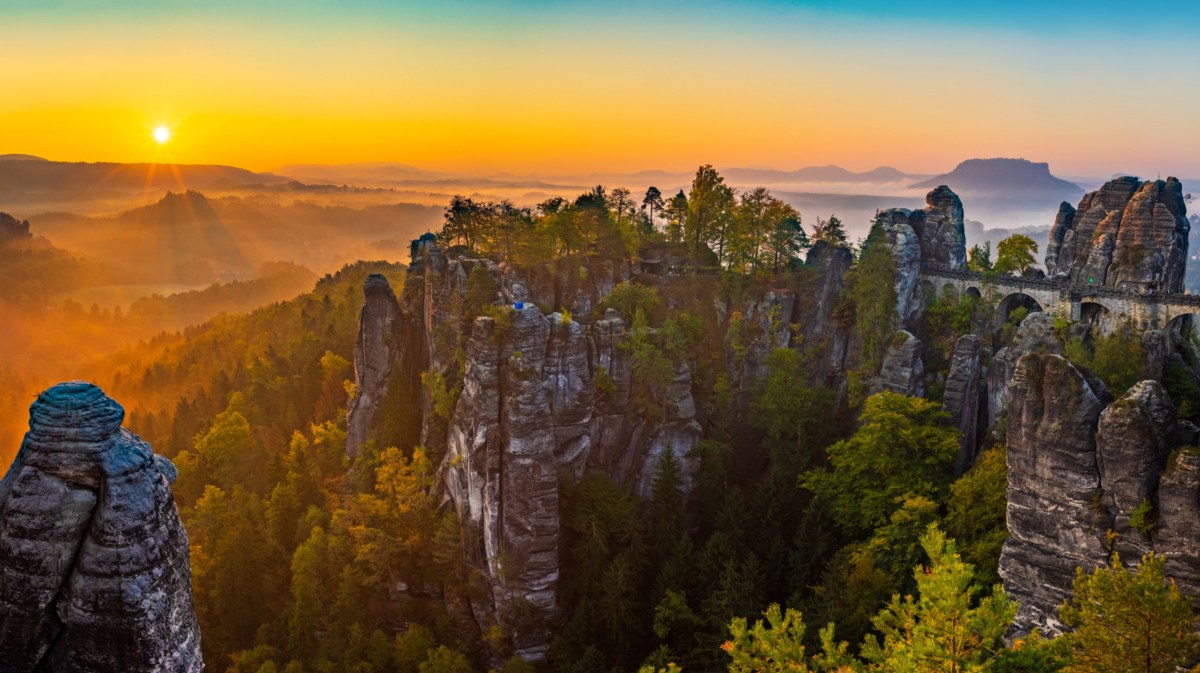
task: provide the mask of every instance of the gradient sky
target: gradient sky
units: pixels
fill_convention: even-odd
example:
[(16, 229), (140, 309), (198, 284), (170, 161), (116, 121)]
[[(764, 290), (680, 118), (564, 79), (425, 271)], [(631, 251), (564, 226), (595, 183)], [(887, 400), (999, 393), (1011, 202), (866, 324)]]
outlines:
[[(1200, 176), (1199, 3), (1164, 3), (1149, 11), (1132, 2), (788, 2), (510, 2), (445, 0), (436, 3), (294, 0), (1, 0), (0, 151), (31, 153), (58, 160), (222, 163), (267, 170), (289, 163), (403, 162), (435, 170), (553, 172), (692, 168), (700, 163), (788, 168), (833, 163), (860, 170), (888, 164), (912, 172), (939, 172), (968, 157), (1017, 156), (1049, 162), (1059, 175), (1106, 175), (1117, 171)], [(150, 137), (157, 124), (170, 126), (175, 137), (160, 149)]]

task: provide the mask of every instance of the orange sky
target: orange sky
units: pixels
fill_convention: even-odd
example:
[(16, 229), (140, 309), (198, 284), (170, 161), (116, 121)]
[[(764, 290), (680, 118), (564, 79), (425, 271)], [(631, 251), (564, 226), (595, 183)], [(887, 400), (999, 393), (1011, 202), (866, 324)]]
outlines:
[[(1157, 173), (1200, 174), (1193, 111), (1200, 106), (1197, 87), (1185, 87), (1200, 56), (1195, 40), (1176, 39), (1171, 21), (1126, 26), (1090, 25), (1062, 31), (976, 16), (939, 21), (915, 12), (889, 16), (780, 2), (596, 9), (594, 3), (524, 8), (488, 1), (398, 11), (386, 3), (265, 2), (255, 11), (234, 3), (122, 2), (16, 2), (16, 9), (0, 9), (6, 37), (0, 68), (0, 153), (23, 152), (60, 160), (225, 163), (264, 171), (293, 162), (399, 161), (430, 169), (535, 172), (684, 169), (700, 164), (790, 167), (835, 163), (859, 170), (887, 164), (909, 171), (942, 171), (971, 156), (1019, 156), (1050, 163), (1059, 174)], [(157, 123), (172, 128), (173, 140), (159, 148), (150, 136)]]

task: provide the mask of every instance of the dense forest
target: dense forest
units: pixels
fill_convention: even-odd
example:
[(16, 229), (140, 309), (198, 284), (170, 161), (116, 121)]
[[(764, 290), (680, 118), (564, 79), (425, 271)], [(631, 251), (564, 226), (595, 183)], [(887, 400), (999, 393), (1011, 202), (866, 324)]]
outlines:
[[(1080, 575), (1061, 619), (1074, 630), (1066, 636), (1005, 641), (1016, 607), (998, 584), (997, 562), (1005, 536), (1005, 443), (1002, 427), (967, 471), (958, 469), (959, 437), (934, 391), (925, 399), (869, 391), (862, 383), (878, 363), (896, 326), (893, 258), (878, 225), (867, 239), (851, 245), (837, 217), (817, 220), (806, 233), (799, 213), (763, 189), (737, 194), (709, 165), (698, 170), (690, 192), (666, 198), (652, 187), (643, 197), (598, 187), (571, 200), (551, 199), (533, 209), (457, 197), (448, 205), (440, 241), (527, 269), (602, 257), (631, 264), (651, 254), (695, 280), (685, 292), (634, 279), (618, 285), (595, 312), (614, 309), (628, 320), (636, 413), (656, 417), (677, 361), (686, 361), (701, 384), (703, 439), (688, 458), (700, 466), (686, 485), (680, 457), (669, 453), (656, 470), (650, 498), (643, 501), (602, 472), (591, 472), (561, 494), (565, 533), (558, 622), (548, 661), (534, 664), (513, 655), (507, 634), (496, 629), (473, 635), (462, 600), (481, 588), (463, 559), (457, 519), (438, 492), (439, 455), (419, 445), (418, 431), (399, 414), (352, 463), (346, 456), (346, 401), (354, 395), (353, 351), (364, 278), (383, 272), (399, 293), (406, 277), (401, 266), (361, 262), (320, 280), (310, 293), (242, 315), (223, 316), (179, 334), (164, 334), (105, 361), (101, 383), (131, 411), (126, 423), (180, 468), (174, 492), (190, 537), (194, 589), (208, 670), (244, 673), (452, 673), (480, 670), (598, 672), (609, 671), (1172, 671), (1200, 654), (1191, 606), (1163, 576), (1162, 559), (1150, 555), (1132, 570), (1119, 562)], [(719, 323), (701, 306), (775, 287), (805, 288), (812, 278), (802, 254), (818, 242), (851, 250), (855, 264), (836, 313), (860, 344), (861, 360), (845, 385), (812, 376), (818, 343), (772, 350), (759, 377), (731, 377), (725, 344), (736, 359), (745, 324), (735, 315)], [(938, 298), (925, 313), (923, 329), (947, 359), (955, 339), (994, 311), (985, 300)], [(1127, 368), (1136, 339), (1079, 334), (1072, 354), (1116, 388), (1137, 379)], [(992, 273), (1021, 273), (1037, 248), (1016, 236), (992, 250), (972, 249), (971, 266)], [(468, 314), (505, 315), (486, 279), (473, 276), (467, 292)], [(447, 408), (461, 391), (427, 377), (434, 407)], [(386, 408), (415, 410), (422, 401), (396, 386)], [(1025, 315), (1018, 309), (1004, 328), (1008, 336)]]

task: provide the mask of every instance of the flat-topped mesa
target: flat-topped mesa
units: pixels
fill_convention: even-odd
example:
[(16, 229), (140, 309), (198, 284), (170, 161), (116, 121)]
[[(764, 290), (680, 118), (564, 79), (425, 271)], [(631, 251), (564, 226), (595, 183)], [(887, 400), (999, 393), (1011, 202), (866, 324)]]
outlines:
[(1157, 292), (1177, 293), (1183, 290), (1190, 226), (1181, 182), (1172, 176), (1164, 180), (1144, 181), (1126, 176), (1109, 181), (1098, 190), (1085, 195), (1077, 208), (1063, 202), (1051, 231), (1045, 259), (1048, 275), (1086, 285), (1111, 287), (1138, 293)]
[(30, 408), (30, 428), (18, 454), (0, 485), (0, 670), (6, 673), (49, 672), (195, 672), (203, 669), (199, 632), (192, 601), (188, 541), (169, 487), (177, 473), (169, 461), (154, 454), (150, 446), (123, 427), (124, 409), (92, 384), (78, 381), (60, 384), (42, 393)]

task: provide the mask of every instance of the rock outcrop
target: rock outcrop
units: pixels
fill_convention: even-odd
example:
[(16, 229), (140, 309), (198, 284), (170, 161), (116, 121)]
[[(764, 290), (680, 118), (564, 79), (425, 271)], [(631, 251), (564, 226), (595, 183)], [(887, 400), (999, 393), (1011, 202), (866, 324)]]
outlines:
[(887, 391), (920, 398), (924, 394), (923, 387), (924, 369), (921, 357), (922, 343), (912, 334), (903, 330), (895, 333), (885, 351), (879, 375), (872, 382), (871, 393)]
[[(1144, 381), (1137, 384), (1118, 400), (1107, 407), (1101, 415), (1096, 434), (1101, 500), (1112, 522), (1111, 529), (1118, 534), (1117, 548), (1126, 559), (1136, 559), (1152, 549), (1149, 525), (1159, 481), (1174, 439), (1175, 411), (1162, 386), (1156, 381)], [(1140, 506), (1145, 508), (1145, 520), (1139, 526), (1131, 524), (1131, 516)]]
[[(701, 437), (688, 363), (671, 362), (673, 376), (657, 389), (653, 415), (632, 407), (633, 374), (630, 327), (612, 308), (599, 315), (590, 311), (613, 287), (618, 276), (612, 264), (591, 259), (584, 274), (571, 267), (572, 279), (558, 273), (558, 266), (520, 271), (505, 264), (451, 255), (429, 240), (415, 241), (413, 263), (398, 302), (381, 279), (368, 280), (356, 358), (360, 390), (352, 405), (348, 451), (369, 441), (381, 418), (404, 410), (379, 407), (393, 385), (407, 386), (420, 398), (420, 434), (406, 441), (445, 450), (439, 470), (446, 497), (461, 520), (465, 560), (479, 572), (489, 591), (470, 597), (470, 617), (481, 630), (501, 623), (515, 651), (530, 660), (545, 657), (557, 606), (561, 527), (558, 497), (565, 480), (579, 480), (588, 468), (603, 471), (638, 495), (648, 498), (659, 461), (668, 449), (683, 458), (685, 487), (692, 468), (685, 456)], [(773, 345), (785, 345), (791, 337), (792, 293), (770, 294), (746, 308), (750, 321), (759, 329), (772, 324), (761, 356), (745, 365), (751, 375)], [(417, 382), (423, 373), (441, 374), (447, 394), (436, 402)], [(488, 278), (496, 290), (496, 303), (478, 293)], [(573, 311), (545, 312), (544, 304), (571, 306)], [(571, 318), (574, 308), (589, 316), (584, 323)], [(657, 340), (653, 329), (638, 334), (637, 339)], [(478, 318), (479, 307), (466, 304), (481, 301), (490, 305)]]
[(959, 270), (966, 269), (966, 250), (963, 205), (958, 196), (947, 186), (941, 185), (929, 192), (926, 197), (927, 207), (920, 210), (894, 208), (880, 212), (882, 223), (893, 252), (896, 268), (897, 310), (902, 326), (911, 329), (915, 328), (923, 300), (917, 279), (921, 269), (930, 266)]
[(804, 345), (815, 347), (827, 354), (824, 362), (819, 364), (820, 374), (830, 386), (844, 382), (844, 374), (847, 369), (850, 355), (850, 325), (843, 323), (835, 313), (841, 300), (844, 287), (844, 276), (853, 264), (853, 256), (849, 249), (831, 244), (826, 241), (817, 241), (810, 250), (806, 259), (806, 265), (813, 270), (816, 281), (808, 294), (812, 299), (811, 307), (798, 317), (800, 336)]
[(1156, 551), (1164, 555), (1166, 573), (1176, 580), (1182, 592), (1196, 600), (1200, 597), (1200, 563), (1197, 559), (1196, 545), (1200, 537), (1200, 450), (1193, 445), (1186, 445), (1173, 452), (1160, 479), (1157, 497), (1158, 524), (1153, 532), (1153, 540)]
[[(1028, 315), (1020, 324), (1012, 341), (994, 355), (989, 363), (986, 376), (987, 402), (987, 426), (993, 426), (1000, 420), (1004, 418), (1010, 392), (1010, 383), (1013, 379), (1020, 361), (1024, 355), (1035, 352), (1044, 353), (1063, 354), (1064, 342), (1054, 329), (1054, 317), (1040, 311)], [(1103, 392), (1100, 397), (1103, 399), (1107, 392)]]
[(919, 284), (919, 275), (922, 265), (921, 244), (917, 233), (909, 222), (912, 212), (907, 209), (891, 209), (880, 214), (880, 221), (892, 252), (895, 271), (895, 287), (897, 295), (896, 309), (900, 325), (915, 328), (919, 324), (923, 301)]
[(347, 454), (353, 459), (365, 443), (377, 419), (380, 406), (387, 395), (389, 381), (398, 356), (399, 333), (402, 327), (399, 304), (389, 283), (382, 274), (370, 274), (364, 284), (365, 301), (360, 313), (358, 334), (355, 346), (354, 372), (357, 392), (350, 404), (347, 428)]
[(1008, 413), (1008, 538), (1001, 557), (1000, 572), (1007, 590), (1022, 604), (1014, 629), (1019, 633), (1038, 627), (1050, 635), (1062, 630), (1056, 618), (1058, 607), (1070, 595), (1075, 567), (1089, 569), (1105, 563), (1114, 550), (1127, 565), (1134, 565), (1143, 554), (1153, 551), (1165, 556), (1167, 574), (1178, 582), (1182, 592), (1194, 598), (1200, 595), (1200, 558), (1196, 553), (1200, 522), (1200, 453), (1193, 446), (1175, 447), (1179, 443), (1196, 441), (1196, 427), (1176, 420), (1174, 409), (1160, 383), (1149, 379), (1133, 386), (1119, 399), (1104, 407), (1105, 394), (1060, 355), (1031, 353), (1022, 357), (1012, 382)]
[(1108, 182), (1097, 191), (1085, 195), (1076, 209), (1064, 202), (1061, 206), (1051, 232), (1045, 260), (1050, 277), (1068, 277), (1079, 284), (1110, 287), (1135, 292), (1182, 292), (1190, 229), (1181, 182), (1175, 178), (1143, 182), (1133, 177), (1121, 177)]
[(168, 485), (177, 475), (172, 464), (123, 427), (124, 409), (95, 386), (81, 381), (59, 384), (42, 393), (30, 408), (30, 427), (15, 461), (0, 484), (0, 670), (7, 672), (196, 672), (202, 670), (199, 632), (192, 602), (188, 542)]
[(1024, 633), (1037, 626), (1050, 635), (1062, 629), (1056, 619), (1057, 607), (1069, 596), (1076, 567), (1090, 568), (1104, 562), (1107, 556), (1106, 533), (1110, 523), (1102, 504), (1094, 431), (1103, 406), (1083, 375), (1061, 355), (1032, 353), (1020, 358), (1011, 386), (1007, 415), (1008, 521), (1009, 536), (1003, 548), (999, 570), (1007, 591), (1021, 605), (1014, 627)]
[(962, 432), (960, 452), (956, 470), (960, 474), (968, 469), (974, 460), (979, 441), (979, 413), (982, 387), (981, 372), (980, 336), (969, 334), (959, 338), (952, 355), (943, 393), (943, 405), (951, 417), (951, 422)]

